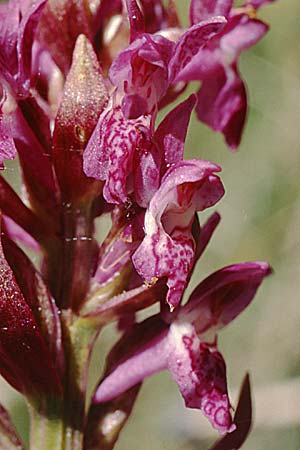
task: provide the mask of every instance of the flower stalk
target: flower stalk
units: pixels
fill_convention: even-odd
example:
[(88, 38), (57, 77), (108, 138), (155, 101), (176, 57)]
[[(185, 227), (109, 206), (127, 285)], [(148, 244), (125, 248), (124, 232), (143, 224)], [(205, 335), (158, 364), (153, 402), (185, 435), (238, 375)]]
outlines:
[(46, 400), (42, 402), (29, 404), (30, 422), (30, 449), (37, 450), (45, 449), (46, 450), (60, 450), (64, 449), (64, 424), (62, 418), (62, 405), (60, 400)]
[[(18, 158), (22, 180), (22, 193), (17, 193), (0, 177), (1, 238), (0, 243), (0, 374), (27, 399), (30, 412), (30, 450), (112, 450), (131, 413), (143, 382), (157, 371), (168, 370), (178, 387), (187, 407), (199, 409), (223, 437), (214, 448), (239, 448), (247, 437), (251, 422), (251, 403), (249, 379), (244, 382), (236, 415), (232, 417), (232, 408), (227, 389), (226, 363), (217, 346), (218, 333), (241, 313), (252, 301), (258, 288), (271, 271), (267, 262), (255, 261), (231, 265), (218, 270), (199, 284), (188, 299), (184, 298), (190, 279), (220, 220), (216, 211), (202, 224), (201, 212), (215, 206), (224, 194), (219, 165), (199, 158), (184, 160), (185, 142), (192, 112), (213, 130), (222, 133), (229, 147), (234, 151), (240, 142), (247, 112), (246, 89), (238, 68), (240, 54), (260, 40), (269, 27), (256, 16), (259, 8), (272, 0), (249, 0), (240, 8), (235, 8), (232, 0), (191, 0), (189, 24), (181, 25), (175, 3), (158, 0), (103, 0), (99, 2), (71, 0), (10, 0), (0, 6), (0, 163), (2, 170), (7, 159)], [(104, 372), (90, 399), (87, 395), (87, 376), (95, 341), (103, 327), (114, 322), (120, 338), (107, 354)], [(0, 443), (4, 450), (19, 450), (23, 448), (6, 411), (0, 406)], [(95, 234), (96, 222), (108, 215), (111, 220), (111, 228), (103, 241)], [(200, 81), (200, 87), (187, 98), (184, 91), (191, 81)], [(35, 253), (32, 259), (23, 248)]]
[(87, 380), (87, 375), (90, 359), (92, 346), (99, 332), (93, 328), (82, 320), (75, 318), (72, 313), (65, 311), (63, 319), (64, 341), (66, 343), (65, 352), (68, 356), (68, 364), (66, 368), (64, 389), (63, 424), (64, 429), (63, 450), (82, 450), (83, 446), (85, 419)]
[(90, 277), (97, 259), (97, 245), (94, 239), (94, 227), (91, 208), (91, 204), (85, 205), (74, 205), (70, 203), (62, 205), (61, 212), (61, 230), (59, 238), (54, 241), (50, 240), (46, 245), (46, 253), (45, 276), (48, 280), (51, 291), (58, 304), (63, 309), (70, 309), (76, 312), (84, 300), (89, 288)]

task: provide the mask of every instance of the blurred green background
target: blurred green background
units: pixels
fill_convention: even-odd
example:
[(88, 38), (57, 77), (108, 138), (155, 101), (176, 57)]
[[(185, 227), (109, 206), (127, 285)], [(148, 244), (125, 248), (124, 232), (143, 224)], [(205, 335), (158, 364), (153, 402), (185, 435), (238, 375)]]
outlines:
[[(227, 193), (216, 209), (222, 214), (222, 220), (207, 251), (199, 263), (197, 272), (192, 280), (189, 291), (205, 276), (224, 265), (247, 260), (268, 260), (274, 269), (274, 274), (265, 281), (254, 301), (245, 313), (219, 335), (219, 344), (227, 363), (229, 388), (232, 395), (232, 403), (236, 404), (238, 387), (246, 371), (250, 371), (255, 407), (255, 417), (253, 431), (243, 449), (248, 450), (300, 450), (300, 334), (299, 330), (300, 318), (299, 296), (300, 288), (300, 143), (299, 135), (300, 103), (300, 0), (281, 0), (260, 10), (260, 16), (271, 25), (270, 31), (261, 43), (242, 56), (240, 68), (248, 87), (250, 106), (248, 121), (241, 146), (236, 154), (230, 153), (224, 144), (222, 136), (215, 134), (192, 118), (186, 146), (186, 157), (198, 157), (211, 160), (224, 168), (221, 176)], [(162, 373), (146, 381), (131, 418), (117, 446), (117, 450), (171, 450), (204, 450), (218, 437), (199, 412), (185, 409), (179, 392), (168, 373)], [(0, 387), (0, 401), (11, 411), (17, 427), (26, 439), (27, 418), (26, 409), (20, 397), (3, 381)], [(99, 340), (98, 346), (107, 350), (116, 336), (112, 327), (106, 330)], [(97, 357), (93, 361), (91, 384), (99, 372), (101, 365)], [(187, 24), (187, 0), (178, 0), (183, 19)], [(10, 178), (14, 177), (14, 167), (9, 165), (7, 172)]]

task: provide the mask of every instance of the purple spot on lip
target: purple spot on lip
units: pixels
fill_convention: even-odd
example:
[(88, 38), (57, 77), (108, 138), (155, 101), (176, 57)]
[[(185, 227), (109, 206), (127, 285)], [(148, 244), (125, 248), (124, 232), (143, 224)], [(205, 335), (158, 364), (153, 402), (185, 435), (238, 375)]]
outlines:
[(228, 411), (222, 406), (218, 408), (215, 413), (215, 421), (218, 425), (223, 426), (227, 426), (230, 422)]
[(184, 344), (187, 349), (191, 347), (193, 340), (191, 337), (187, 336), (183, 336), (182, 339), (182, 340)]
[(215, 404), (210, 401), (208, 401), (205, 405), (203, 409), (203, 412), (208, 416), (210, 416), (213, 412), (214, 407), (215, 409)]

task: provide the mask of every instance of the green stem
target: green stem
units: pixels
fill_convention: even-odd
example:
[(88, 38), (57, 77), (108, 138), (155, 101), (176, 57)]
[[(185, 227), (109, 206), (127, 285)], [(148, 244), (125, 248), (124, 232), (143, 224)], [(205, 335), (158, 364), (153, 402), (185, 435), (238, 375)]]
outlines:
[(61, 417), (62, 408), (59, 400), (46, 400), (42, 403), (38, 404), (34, 403), (29, 404), (30, 419), (30, 450), (63, 450), (63, 439), (64, 429)]
[(83, 450), (84, 431), (86, 416), (85, 409), (87, 378), (87, 373), (90, 360), (91, 350), (99, 331), (92, 327), (87, 321), (80, 319), (69, 310), (64, 310), (62, 316), (62, 320), (64, 335), (65, 350), (67, 358), (67, 364), (64, 381), (64, 390), (63, 397), (55, 400), (48, 398), (40, 399), (29, 403), (29, 407), (31, 419), (30, 430), (30, 450)]
[(68, 343), (66, 349), (68, 356), (68, 365), (65, 380), (64, 411), (64, 423), (65, 427), (64, 434), (63, 450), (83, 450), (83, 444), (85, 421), (85, 408), (87, 381), (87, 373), (93, 344), (99, 332), (93, 328), (85, 321), (73, 316), (70, 311), (64, 311), (63, 319), (65, 332), (64, 341)]

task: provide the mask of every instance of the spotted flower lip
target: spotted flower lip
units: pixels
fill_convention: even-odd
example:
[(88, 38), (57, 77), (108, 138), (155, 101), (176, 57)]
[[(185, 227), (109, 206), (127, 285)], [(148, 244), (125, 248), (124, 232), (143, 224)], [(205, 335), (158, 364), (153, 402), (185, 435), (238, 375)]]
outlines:
[(195, 243), (191, 231), (194, 216), (196, 211), (201, 211), (215, 204), (224, 194), (224, 189), (219, 179), (214, 173), (220, 171), (220, 167), (207, 161), (197, 160), (189, 160), (180, 162), (170, 167), (162, 179), (160, 187), (151, 200), (145, 216), (145, 237), (132, 257), (133, 263), (137, 271), (147, 283), (151, 283), (162, 277), (167, 277), (169, 290), (167, 297), (167, 302), (172, 310), (180, 303), (194, 259)]
[(132, 189), (139, 206), (146, 208), (160, 184), (161, 178), (169, 166), (176, 162), (180, 162), (183, 157), (184, 143), (191, 113), (196, 101), (194, 93), (178, 105), (166, 115), (154, 132), (154, 123), (155, 115), (143, 115), (133, 119), (129, 119), (124, 116), (120, 105), (115, 105), (113, 95), (104, 111), (100, 115), (98, 122), (84, 152), (83, 159), (84, 172), (90, 177), (105, 181), (103, 195), (108, 202), (117, 204), (126, 202)]
[(128, 177), (132, 170), (132, 162), (134, 150), (138, 146), (144, 135), (139, 130), (148, 130), (150, 126), (151, 116), (142, 116), (135, 119), (127, 119), (123, 114), (120, 106), (114, 106), (112, 98), (110, 102), (101, 114), (97, 124), (84, 152), (83, 167), (86, 174), (90, 177), (105, 181), (103, 194), (106, 201), (116, 204), (125, 202), (128, 196), (126, 182)]
[(93, 401), (96, 403), (109, 401), (156, 372), (164, 369), (168, 369), (178, 386), (187, 406), (193, 408), (201, 409), (204, 414), (221, 434), (235, 430), (235, 425), (232, 421), (230, 412), (231, 408), (227, 391), (225, 362), (216, 345), (216, 331), (229, 323), (243, 311), (251, 301), (264, 278), (270, 274), (270, 266), (264, 262), (247, 262), (226, 267), (216, 272), (206, 279), (194, 290), (185, 306), (179, 307), (178, 314), (174, 316), (170, 323), (163, 322), (159, 315), (151, 317), (133, 327), (122, 339), (122, 347), (126, 349), (112, 365), (109, 372), (97, 389)]

